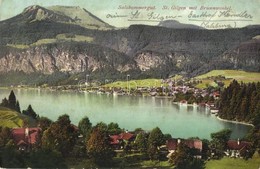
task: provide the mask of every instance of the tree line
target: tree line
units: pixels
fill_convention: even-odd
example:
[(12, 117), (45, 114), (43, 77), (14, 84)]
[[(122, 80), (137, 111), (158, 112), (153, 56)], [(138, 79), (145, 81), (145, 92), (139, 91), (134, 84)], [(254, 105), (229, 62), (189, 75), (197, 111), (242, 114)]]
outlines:
[(238, 121), (242, 121), (246, 122), (253, 123), (254, 119), (256, 119), (260, 113), (260, 82), (256, 83), (249, 83), (247, 84), (243, 83), (239, 83), (235, 80), (221, 93), (221, 97), (219, 103), (219, 117), (225, 119)]
[(260, 101), (259, 103), (260, 97), (260, 82), (254, 83), (255, 82), (246, 84), (241, 82), (242, 83), (238, 83), (235, 79), (227, 88), (225, 88), (221, 95), (218, 105), (219, 105), (219, 117), (230, 120), (249, 122), (249, 123), (253, 124), (253, 128), (248, 132), (247, 139), (251, 142), (253, 146), (252, 148), (257, 151), (257, 148), (259, 153), (260, 153)]
[(39, 117), (38, 113), (37, 115), (36, 113), (33, 109), (31, 105), (28, 105), (28, 108), (25, 110), (21, 111), (20, 108), (20, 104), (18, 100), (17, 100), (15, 95), (13, 91), (12, 89), (9, 95), (8, 99), (5, 97), (0, 104), (0, 106), (4, 107), (9, 108), (12, 110), (17, 111), (15, 112), (21, 113), (30, 117), (34, 119), (40, 118)]

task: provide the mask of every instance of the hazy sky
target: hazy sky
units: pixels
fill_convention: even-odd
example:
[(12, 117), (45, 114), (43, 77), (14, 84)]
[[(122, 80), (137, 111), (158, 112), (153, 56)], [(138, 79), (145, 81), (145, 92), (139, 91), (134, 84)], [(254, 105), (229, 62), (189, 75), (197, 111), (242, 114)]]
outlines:
[[(157, 22), (161, 20), (174, 19), (184, 23), (195, 24), (203, 26), (203, 20), (211, 20), (210, 24), (226, 25), (229, 24), (233, 27), (242, 27), (251, 24), (260, 24), (260, 0), (252, 0), (248, 1), (244, 0), (0, 0), (0, 21), (14, 16), (22, 12), (24, 8), (33, 5), (38, 5), (46, 7), (55, 5), (72, 6), (79, 6), (86, 9), (101, 19), (110, 24), (119, 27), (125, 27), (134, 24), (149, 24), (154, 25), (159, 23)], [(137, 18), (131, 18), (133, 13), (134, 14), (138, 9), (118, 9), (121, 7), (156, 7), (151, 10), (139, 9), (139, 14)], [(202, 5), (204, 7), (226, 7), (232, 10), (228, 12), (229, 17), (223, 17), (224, 14), (221, 15), (224, 9), (201, 9)], [(127, 17), (118, 17), (114, 18), (108, 17), (108, 14), (115, 15), (127, 15)], [(180, 7), (186, 7), (186, 9), (180, 10), (176, 10)], [(189, 16), (192, 13), (197, 15), (189, 18)], [(189, 9), (189, 7), (198, 7), (195, 9)], [(240, 15), (235, 17), (229, 15)], [(164, 6), (168, 9), (163, 9)], [(205, 15), (209, 15), (206, 18)]]

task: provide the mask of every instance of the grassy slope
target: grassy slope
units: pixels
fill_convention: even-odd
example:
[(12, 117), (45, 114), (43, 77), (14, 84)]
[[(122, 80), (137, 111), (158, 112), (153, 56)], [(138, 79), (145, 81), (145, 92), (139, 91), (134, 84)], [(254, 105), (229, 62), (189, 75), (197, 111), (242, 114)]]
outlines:
[(194, 78), (202, 80), (202, 83), (197, 85), (198, 88), (205, 88), (207, 84), (212, 86), (216, 85), (213, 80), (209, 79), (210, 77), (222, 75), (223, 76), (225, 76), (226, 80), (222, 81), (225, 83), (225, 86), (228, 86), (233, 79), (235, 79), (240, 82), (242, 81), (246, 83), (253, 82), (259, 82), (260, 80), (260, 73), (253, 72), (249, 72), (234, 70), (214, 70), (204, 74), (196, 77)]
[(260, 157), (258, 153), (255, 153), (252, 159), (246, 160), (248, 161), (241, 159), (237, 159), (225, 157), (223, 159), (219, 160), (212, 160), (206, 163), (206, 169), (258, 169), (260, 166)]
[(23, 125), (24, 120), (28, 119), (30, 126), (35, 126), (35, 120), (32, 119), (22, 114), (18, 113), (17, 112), (10, 109), (4, 107), (0, 107), (0, 126), (12, 128), (18, 127), (22, 127)]
[(54, 43), (61, 42), (72, 42), (70, 41), (79, 42), (86, 42), (91, 43), (93, 40), (93, 38), (91, 37), (80, 35), (75, 35), (75, 37), (71, 38), (66, 37), (66, 35), (64, 34), (60, 34), (55, 37), (57, 38), (51, 39), (41, 39), (34, 43), (29, 45), (15, 44), (7, 44), (7, 46), (20, 49), (27, 49), (34, 46), (39, 46), (41, 45)]
[[(106, 30), (111, 28), (107, 27), (108, 25), (97, 18), (94, 17), (96, 16), (91, 16), (90, 14), (79, 7), (74, 7), (56, 6), (52, 6), (47, 8), (50, 10), (52, 10), (62, 15), (65, 15), (73, 19), (77, 18), (79, 19), (75, 24), (79, 25), (86, 28), (95, 29), (99, 28), (102, 29)], [(75, 23), (71, 23), (69, 24), (73, 24)]]

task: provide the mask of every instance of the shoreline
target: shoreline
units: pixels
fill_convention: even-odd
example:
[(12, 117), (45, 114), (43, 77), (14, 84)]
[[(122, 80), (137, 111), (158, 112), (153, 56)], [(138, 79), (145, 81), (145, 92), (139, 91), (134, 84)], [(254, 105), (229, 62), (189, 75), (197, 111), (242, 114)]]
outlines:
[(221, 121), (229, 122), (232, 123), (245, 125), (254, 127), (254, 125), (250, 123), (242, 122), (231, 120), (229, 120), (223, 119), (218, 116), (216, 118)]

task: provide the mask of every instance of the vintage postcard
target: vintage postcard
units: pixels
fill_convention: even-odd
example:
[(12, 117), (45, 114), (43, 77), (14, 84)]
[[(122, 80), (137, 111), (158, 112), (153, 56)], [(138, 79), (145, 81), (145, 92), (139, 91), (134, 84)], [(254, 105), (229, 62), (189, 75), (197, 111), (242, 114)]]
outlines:
[(165, 168), (188, 169), (238, 169), (259, 169), (260, 165), (260, 6), (260, 0), (245, 1), (241, 0), (83, 0), (0, 0), (0, 159), (0, 167), (5, 168)]

